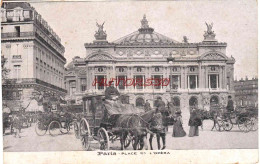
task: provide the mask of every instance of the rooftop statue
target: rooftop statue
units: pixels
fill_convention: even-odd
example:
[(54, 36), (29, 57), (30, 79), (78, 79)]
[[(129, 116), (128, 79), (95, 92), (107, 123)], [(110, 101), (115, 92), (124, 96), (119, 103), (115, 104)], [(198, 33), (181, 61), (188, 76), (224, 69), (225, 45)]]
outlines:
[(205, 23), (207, 27), (207, 31), (205, 31), (204, 36), (204, 41), (208, 41), (213, 42), (211, 41), (216, 42), (217, 40), (215, 38), (216, 35), (215, 34), (213, 30), (212, 31), (213, 25), (213, 23), (209, 24), (206, 22)]
[(141, 21), (141, 28), (149, 28), (148, 22), (146, 18), (146, 15), (144, 15), (142, 20)]
[(96, 21), (96, 26), (98, 27), (98, 31), (96, 31), (95, 36), (96, 40), (106, 40), (107, 35), (106, 32), (105, 30), (104, 32), (104, 23), (106, 22), (103, 22), (103, 24), (98, 24)]
[(188, 40), (187, 36), (183, 36), (183, 41), (184, 43), (188, 43), (188, 42), (189, 38)]
[(207, 33), (209, 34), (213, 34), (214, 32), (213, 30), (212, 32), (213, 23), (209, 24), (206, 22), (205, 22), (207, 26)]
[(105, 31), (103, 31), (104, 23), (105, 23), (104, 21), (102, 25), (101, 25), (96, 22), (96, 26), (98, 27), (98, 33), (103, 32)]

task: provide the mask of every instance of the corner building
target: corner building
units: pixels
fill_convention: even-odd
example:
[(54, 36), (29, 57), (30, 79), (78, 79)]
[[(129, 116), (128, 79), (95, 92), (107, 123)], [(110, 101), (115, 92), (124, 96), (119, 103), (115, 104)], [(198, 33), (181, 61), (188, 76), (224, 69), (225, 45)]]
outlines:
[[(95, 35), (96, 40), (92, 43), (85, 43), (86, 53), (86, 88), (89, 93), (103, 93), (106, 87), (99, 84), (93, 85), (93, 81), (105, 78), (109, 80), (113, 78), (118, 80), (119, 84), (117, 87), (121, 94), (127, 94), (129, 97), (129, 103), (133, 104), (138, 107), (143, 105), (147, 99), (153, 107), (156, 102), (157, 97), (161, 97), (165, 103), (172, 101), (177, 108), (187, 111), (193, 106), (209, 110), (210, 106), (215, 104), (222, 105), (226, 105), (228, 95), (233, 95), (234, 91), (233, 80), (235, 58), (226, 56), (227, 43), (218, 42), (215, 38), (215, 34), (212, 30), (212, 24), (207, 26), (207, 30), (204, 35), (204, 40), (199, 43), (188, 43), (185, 36), (183, 42), (176, 41), (156, 32), (149, 25), (145, 15), (141, 21), (141, 27), (136, 31), (111, 43), (106, 40), (107, 34), (99, 24), (99, 29)], [(169, 78), (171, 82), (166, 86), (146, 86), (138, 85), (124, 86), (119, 80), (131, 78), (135, 81), (144, 81), (148, 78), (158, 79)]]
[(5, 67), (10, 70), (7, 78), (3, 84), (2, 82), (3, 92), (3, 100), (8, 101), (11, 107), (15, 100), (29, 99), (35, 92), (43, 91), (54, 95), (58, 97), (67, 95), (64, 85), (64, 73), (65, 69), (64, 66), (66, 62), (64, 55), (65, 49), (61, 42), (61, 40), (58, 36), (48, 24), (29, 3), (21, 2), (4, 2), (1, 9), (1, 42), (2, 54), (7, 60)]

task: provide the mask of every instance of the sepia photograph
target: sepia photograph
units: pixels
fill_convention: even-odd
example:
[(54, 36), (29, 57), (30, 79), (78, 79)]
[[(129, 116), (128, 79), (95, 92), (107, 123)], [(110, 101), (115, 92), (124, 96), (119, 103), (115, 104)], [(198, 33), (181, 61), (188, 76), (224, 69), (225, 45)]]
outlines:
[(172, 150), (212, 150), (235, 149), (258, 149), (258, 50), (257, 1), (243, 1), (102, 1), (98, 2), (90, 1), (38, 1), (18, 2), (4, 1), (1, 6), (1, 40), (3, 152), (99, 151), (98, 155), (125, 152), (155, 151), (167, 154)]

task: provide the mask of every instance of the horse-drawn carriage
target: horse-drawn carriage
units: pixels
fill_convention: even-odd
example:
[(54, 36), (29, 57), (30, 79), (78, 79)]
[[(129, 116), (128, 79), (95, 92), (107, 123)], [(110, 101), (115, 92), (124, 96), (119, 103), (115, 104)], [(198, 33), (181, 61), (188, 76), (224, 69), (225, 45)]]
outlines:
[(215, 128), (216, 130), (221, 131), (228, 131), (232, 130), (233, 126), (237, 125), (239, 129), (240, 130), (244, 132), (255, 131), (258, 129), (258, 110), (256, 109), (246, 107), (238, 108), (235, 111), (229, 112), (226, 111), (225, 107), (216, 107), (207, 112), (207, 111), (202, 114), (204, 118), (202, 119), (209, 119), (213, 121), (214, 123), (212, 130)]
[(59, 134), (59, 133), (66, 134), (70, 131), (71, 127), (72, 126), (75, 119), (75, 117), (73, 114), (69, 113), (60, 114), (58, 113), (49, 112), (47, 113), (42, 113), (37, 116), (37, 120), (38, 120), (36, 124), (35, 129), (37, 135), (41, 136), (45, 135), (48, 130), (51, 136), (55, 136)]
[(238, 128), (242, 131), (244, 132), (255, 131), (258, 129), (258, 110), (251, 110), (248, 108), (244, 107), (241, 109), (237, 109), (236, 111), (225, 113), (220, 117), (223, 119), (219, 120), (222, 122), (223, 129), (226, 131), (230, 131), (233, 127), (233, 125), (238, 125)]
[(126, 149), (132, 142), (133, 150), (139, 149), (148, 148), (146, 142), (148, 133), (153, 134), (151, 131), (151, 121), (156, 110), (151, 110), (146, 112), (142, 109), (134, 108), (134, 106), (130, 104), (121, 104), (120, 102), (116, 102), (104, 99), (104, 95), (87, 95), (83, 97), (83, 116), (78, 124), (74, 124), (74, 128), (76, 136), (81, 139), (82, 147), (83, 145), (84, 150), (89, 150), (93, 142), (99, 145), (99, 149), (104, 150), (110, 150), (110, 142), (114, 143), (113, 142), (119, 139), (121, 144), (121, 149)]

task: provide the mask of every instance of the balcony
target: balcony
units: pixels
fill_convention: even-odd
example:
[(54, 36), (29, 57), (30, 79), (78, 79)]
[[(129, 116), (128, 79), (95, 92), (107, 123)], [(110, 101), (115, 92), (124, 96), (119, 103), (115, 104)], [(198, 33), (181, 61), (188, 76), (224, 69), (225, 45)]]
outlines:
[(22, 59), (21, 56), (22, 55), (13, 55), (12, 58), (15, 59)]
[(67, 93), (67, 90), (64, 89), (51, 84), (35, 78), (22, 78), (18, 79), (6, 79), (4, 83), (2, 84), (5, 85), (13, 85), (20, 84), (18, 85), (25, 84), (39, 84), (44, 86), (49, 87), (56, 90)]
[(11, 32), (7, 33), (1, 33), (1, 37), (4, 38), (16, 38), (27, 37), (31, 37), (35, 36), (35, 32), (19, 32), (21, 33), (14, 32)]

